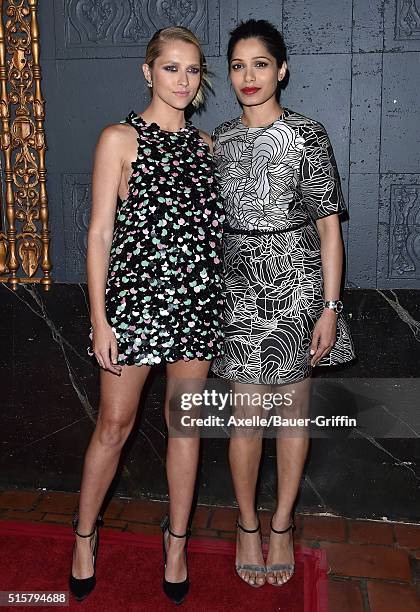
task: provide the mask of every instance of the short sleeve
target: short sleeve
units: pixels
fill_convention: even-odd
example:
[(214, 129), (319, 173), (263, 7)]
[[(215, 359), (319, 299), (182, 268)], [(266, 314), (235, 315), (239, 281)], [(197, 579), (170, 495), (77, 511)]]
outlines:
[(305, 140), (301, 164), (300, 189), (304, 202), (310, 215), (314, 221), (332, 214), (339, 214), (346, 210), (336, 163), (332, 147), (328, 136), (323, 125), (317, 124)]

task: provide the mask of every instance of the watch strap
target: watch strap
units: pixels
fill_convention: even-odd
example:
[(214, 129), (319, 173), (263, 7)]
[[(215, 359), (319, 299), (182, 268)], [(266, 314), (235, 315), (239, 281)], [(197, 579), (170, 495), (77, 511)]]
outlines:
[(343, 309), (343, 302), (340, 300), (326, 300), (324, 304), (325, 308), (332, 309), (330, 310), (335, 310), (337, 314), (341, 312)]

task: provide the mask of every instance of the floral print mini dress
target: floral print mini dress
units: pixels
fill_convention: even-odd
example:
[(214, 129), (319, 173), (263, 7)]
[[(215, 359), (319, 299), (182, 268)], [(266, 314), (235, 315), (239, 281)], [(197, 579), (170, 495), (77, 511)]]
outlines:
[(217, 175), (209, 147), (201, 138), (197, 129), (189, 122), (178, 132), (163, 131), (156, 123), (147, 123), (132, 111), (124, 121), (136, 129), (138, 136), (137, 158), (132, 164), (133, 171), (129, 181), (128, 198), (117, 205), (105, 300), (107, 318), (115, 334), (118, 345), (118, 363), (122, 365), (150, 365), (181, 360), (210, 360), (223, 353), (222, 277), (221, 256), (222, 243), (223, 207), (219, 194)]
[[(332, 146), (326, 131), (320, 123), (286, 108), (281, 116), (270, 125), (262, 127), (245, 126), (240, 117), (222, 124), (214, 132), (214, 154), (220, 175), (220, 183), (226, 214), (224, 230), (225, 328), (225, 352), (212, 363), (213, 372), (223, 378), (246, 384), (271, 384), (276, 385), (296, 383), (311, 375), (310, 350), (314, 326), (324, 310), (324, 287), (320, 239), (316, 226), (317, 219), (345, 212), (345, 205)], [(334, 366), (352, 361), (355, 356), (353, 341), (345, 313), (337, 316), (336, 342), (330, 352), (319, 361), (317, 366)]]

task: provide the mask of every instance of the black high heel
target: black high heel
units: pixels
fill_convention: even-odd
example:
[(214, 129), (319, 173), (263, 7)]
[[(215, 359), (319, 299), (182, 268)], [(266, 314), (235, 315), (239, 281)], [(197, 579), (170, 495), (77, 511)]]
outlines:
[(72, 572), (70, 572), (69, 581), (69, 589), (77, 601), (82, 601), (92, 592), (96, 585), (96, 563), (99, 540), (98, 526), (102, 524), (102, 518), (98, 517), (93, 530), (90, 534), (84, 535), (77, 531), (78, 521), (78, 516), (76, 515), (72, 520), (73, 531), (78, 537), (85, 538), (91, 538), (95, 536), (95, 542), (92, 554), (94, 572), (92, 576), (84, 579), (78, 579), (73, 576)]
[[(187, 576), (185, 580), (181, 582), (170, 582), (166, 580), (165, 574), (167, 555), (165, 537), (167, 531), (172, 537), (181, 538), (188, 538), (190, 534), (190, 529), (188, 529), (186, 533), (182, 535), (175, 534), (170, 528), (170, 524), (168, 514), (162, 520), (160, 525), (162, 530), (163, 556), (164, 560), (164, 566), (163, 589), (164, 592), (171, 601), (178, 605), (183, 602), (188, 593), (189, 589), (188, 566), (187, 569)], [(186, 565), (187, 563), (187, 542), (184, 551)]]

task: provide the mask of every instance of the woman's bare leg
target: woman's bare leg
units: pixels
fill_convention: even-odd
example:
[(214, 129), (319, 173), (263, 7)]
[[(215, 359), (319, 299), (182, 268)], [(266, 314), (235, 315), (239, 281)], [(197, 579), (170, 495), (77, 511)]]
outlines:
[[(85, 456), (79, 504), (79, 512), (78, 531), (82, 534), (89, 534), (92, 530), (107, 491), (115, 475), (122, 448), (133, 426), (137, 411), (142, 388), (150, 370), (149, 366), (124, 366), (121, 371), (121, 377), (104, 370), (100, 372), (100, 401), (99, 412), (96, 427), (91, 439)], [(91, 542), (89, 538), (80, 538), (76, 536), (76, 545), (74, 549), (72, 572), (74, 577), (80, 579), (90, 577), (93, 573)]]
[[(293, 508), (300, 485), (303, 470), (309, 446), (308, 430), (302, 427), (285, 429), (281, 428), (281, 432), (276, 441), (277, 447), (277, 470), (278, 480), (277, 503), (274, 515), (272, 520), (273, 528), (277, 530), (282, 530), (289, 526)], [(272, 388), (273, 393), (278, 392), (284, 395), (293, 390), (293, 403), (289, 408), (281, 407), (281, 416), (285, 418), (307, 418), (309, 411), (309, 406), (311, 379), (308, 378), (296, 384)], [(267, 566), (285, 563), (290, 564), (294, 563), (292, 530), (282, 534), (270, 533), (269, 553), (267, 559)], [(289, 578), (291, 573), (286, 570), (267, 573), (267, 581), (272, 584), (276, 583), (281, 584)]]
[[(177, 436), (172, 435), (173, 427), (177, 428), (177, 424), (173, 422), (174, 416), (173, 410), (179, 410), (177, 399), (180, 393), (201, 393), (204, 388), (210, 365), (208, 361), (191, 360), (187, 362), (181, 361), (167, 365), (167, 390), (165, 402), (165, 417), (169, 432), (166, 461), (166, 465), (170, 503), (170, 524), (172, 532), (181, 535), (186, 532), (191, 509), (196, 479), (200, 441), (199, 433), (193, 431), (189, 432), (184, 429), (183, 434)], [(166, 578), (169, 582), (181, 582), (186, 579), (187, 572), (185, 563), (184, 550), (186, 539), (173, 538), (169, 534), (167, 542), (167, 566), (165, 574)]]
[[(229, 449), (229, 458), (232, 478), (236, 497), (239, 508), (239, 523), (246, 529), (255, 529), (258, 523), (255, 500), (256, 488), (262, 449), (262, 428), (247, 429), (239, 427), (231, 433)], [(241, 564), (250, 564), (264, 566), (260, 533), (246, 533), (238, 528), (237, 539), (237, 562)], [(261, 396), (270, 389), (261, 385), (253, 385), (234, 383), (231, 388), (235, 394), (247, 394), (251, 397)], [(241, 405), (238, 399), (234, 411), (235, 416), (240, 417), (264, 416), (261, 402), (257, 405), (245, 404)], [(264, 584), (265, 580), (264, 576), (245, 570), (241, 570), (240, 574), (245, 581), (251, 584)]]

